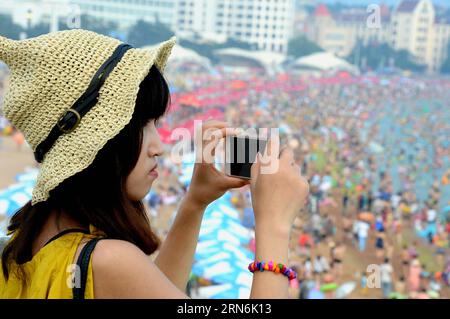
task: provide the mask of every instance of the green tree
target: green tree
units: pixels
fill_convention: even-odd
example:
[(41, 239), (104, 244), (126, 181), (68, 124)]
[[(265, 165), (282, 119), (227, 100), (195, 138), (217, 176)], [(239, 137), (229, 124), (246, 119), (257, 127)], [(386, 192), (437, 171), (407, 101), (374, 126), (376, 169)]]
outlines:
[(110, 35), (118, 29), (118, 25), (115, 21), (107, 20), (105, 22), (105, 20), (88, 15), (81, 15), (80, 20), (81, 24), (81, 28), (84, 29), (96, 32), (100, 34), (106, 35)]
[(218, 49), (223, 48), (238, 48), (246, 50), (250, 50), (252, 49), (252, 45), (250, 43), (233, 38), (228, 38), (228, 39), (225, 43), (217, 45), (218, 47)]
[(131, 27), (128, 33), (128, 42), (136, 47), (141, 47), (156, 44), (164, 41), (174, 35), (173, 31), (166, 25), (162, 23), (157, 19), (154, 23), (141, 20), (137, 21), (137, 23)]
[[(371, 69), (380, 69), (391, 66), (390, 63), (393, 62), (392, 66), (404, 70), (408, 70), (416, 72), (423, 72), (427, 66), (416, 63), (410, 53), (406, 50), (395, 50), (387, 44), (372, 43), (368, 45), (356, 45), (350, 54), (346, 59), (351, 63), (361, 66), (364, 59), (365, 63), (365, 66)], [(360, 44), (360, 41), (356, 42)]]
[(450, 74), (450, 42), (447, 48), (447, 57), (444, 61), (441, 67), (440, 72), (446, 74)]
[(14, 23), (13, 24), (12, 17), (9, 15), (2, 15), (4, 14), (0, 15), (0, 35), (12, 39), (16, 39), (17, 41), (20, 37), (20, 33), (23, 31), (21, 26)]
[(252, 44), (233, 38), (228, 38), (227, 42), (221, 43), (210, 43), (200, 42), (200, 36), (196, 36), (196, 40), (180, 39), (180, 45), (196, 52), (201, 55), (206, 57), (211, 60), (212, 63), (217, 63), (219, 60), (215, 55), (214, 51), (221, 49), (228, 48), (238, 48), (246, 50), (252, 50)]
[(47, 23), (42, 22), (33, 26), (28, 29), (24, 30), (26, 32), (27, 38), (30, 38), (38, 36), (49, 33), (50, 31), (50, 25)]
[(301, 35), (290, 40), (288, 44), (288, 55), (298, 58), (304, 56), (323, 51), (323, 49), (314, 43), (308, 40), (305, 36)]

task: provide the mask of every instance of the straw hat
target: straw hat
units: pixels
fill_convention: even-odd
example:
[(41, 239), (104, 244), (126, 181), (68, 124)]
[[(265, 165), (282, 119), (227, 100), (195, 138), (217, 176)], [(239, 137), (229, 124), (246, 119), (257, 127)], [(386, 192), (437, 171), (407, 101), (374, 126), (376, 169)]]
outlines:
[[(93, 161), (97, 153), (107, 142), (118, 134), (131, 120), (140, 84), (154, 64), (162, 73), (172, 48), (176, 41), (174, 37), (151, 50), (138, 49), (125, 45), (118, 40), (89, 31), (77, 29), (46, 34), (35, 38), (18, 41), (10, 40), (0, 36), (0, 57), (11, 69), (10, 89), (6, 92), (3, 110), (6, 118), (24, 134), (25, 138), (35, 153), (41, 155), (41, 169), (32, 195), (32, 205), (47, 200), (50, 192), (63, 181), (88, 167)], [(94, 80), (102, 81), (97, 90), (98, 96), (81, 120), (75, 112), (67, 111), (77, 105), (91, 89)], [(42, 146), (58, 128), (59, 121), (73, 118), (77, 121), (71, 130), (59, 126), (60, 131), (53, 143), (49, 144), (45, 152), (40, 152)], [(99, 75), (98, 70), (114, 57), (115, 62), (108, 72)], [(121, 50), (119, 58), (115, 55)]]

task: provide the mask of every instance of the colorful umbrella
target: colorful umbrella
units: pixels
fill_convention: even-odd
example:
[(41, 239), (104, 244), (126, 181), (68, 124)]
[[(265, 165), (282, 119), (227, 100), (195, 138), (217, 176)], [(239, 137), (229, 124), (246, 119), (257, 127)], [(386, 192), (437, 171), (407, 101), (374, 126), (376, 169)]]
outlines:
[(308, 294), (308, 299), (325, 299), (325, 295), (319, 290), (315, 289), (311, 290), (310, 290)]
[(35, 183), (36, 180), (40, 170), (32, 168), (34, 169), (27, 169), (26, 172), (16, 175), (16, 177), (15, 178), (18, 183), (22, 183), (29, 182)]
[(336, 290), (338, 287), (336, 283), (327, 283), (329, 284), (325, 284), (320, 287), (320, 290), (323, 292), (327, 292)]
[(233, 287), (229, 289), (216, 294), (211, 296), (211, 298), (218, 299), (248, 299), (250, 296), (250, 288), (246, 287), (238, 286), (233, 286)]
[(337, 299), (342, 299), (349, 295), (356, 287), (356, 283), (354, 282), (346, 282), (337, 288), (335, 295)]
[(23, 206), (29, 201), (30, 201), (32, 197), (33, 183), (22, 183), (20, 184), (15, 184), (0, 192), (0, 215), (5, 215), (10, 218), (15, 212)]

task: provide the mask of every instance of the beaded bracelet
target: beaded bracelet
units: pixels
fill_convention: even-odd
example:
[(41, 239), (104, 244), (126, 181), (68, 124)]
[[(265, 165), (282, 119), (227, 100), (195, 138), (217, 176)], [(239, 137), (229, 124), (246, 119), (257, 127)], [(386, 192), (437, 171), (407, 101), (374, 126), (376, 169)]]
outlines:
[(275, 273), (280, 273), (286, 276), (290, 280), (297, 278), (297, 273), (292, 269), (285, 266), (284, 264), (280, 263), (275, 263), (272, 261), (267, 262), (269, 263), (261, 262), (256, 262), (249, 263), (248, 270), (253, 273), (256, 271), (271, 271)]

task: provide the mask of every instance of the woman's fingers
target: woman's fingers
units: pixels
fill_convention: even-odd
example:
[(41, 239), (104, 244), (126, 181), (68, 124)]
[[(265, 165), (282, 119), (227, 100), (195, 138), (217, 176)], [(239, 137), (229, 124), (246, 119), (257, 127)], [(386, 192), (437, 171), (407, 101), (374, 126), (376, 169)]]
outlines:
[(202, 123), (202, 130), (204, 131), (210, 129), (219, 129), (226, 128), (228, 125), (228, 123), (223, 121), (213, 120), (209, 120), (207, 121)]
[(254, 162), (251, 167), (251, 180), (250, 185), (251, 183), (252, 189), (255, 185), (257, 180), (260, 173), (260, 165), (261, 167), (260, 155), (258, 152)]
[(228, 128), (224, 127), (219, 129), (217, 128), (208, 128), (203, 134), (202, 140), (203, 145), (202, 150), (203, 148), (203, 160), (208, 163), (213, 163), (214, 161), (217, 146), (224, 137), (236, 135), (236, 129)]
[(225, 182), (227, 187), (227, 189), (238, 188), (242, 187), (251, 183), (249, 182), (251, 181), (247, 180), (238, 178), (225, 175), (226, 174), (220, 173), (223, 174), (225, 178)]

